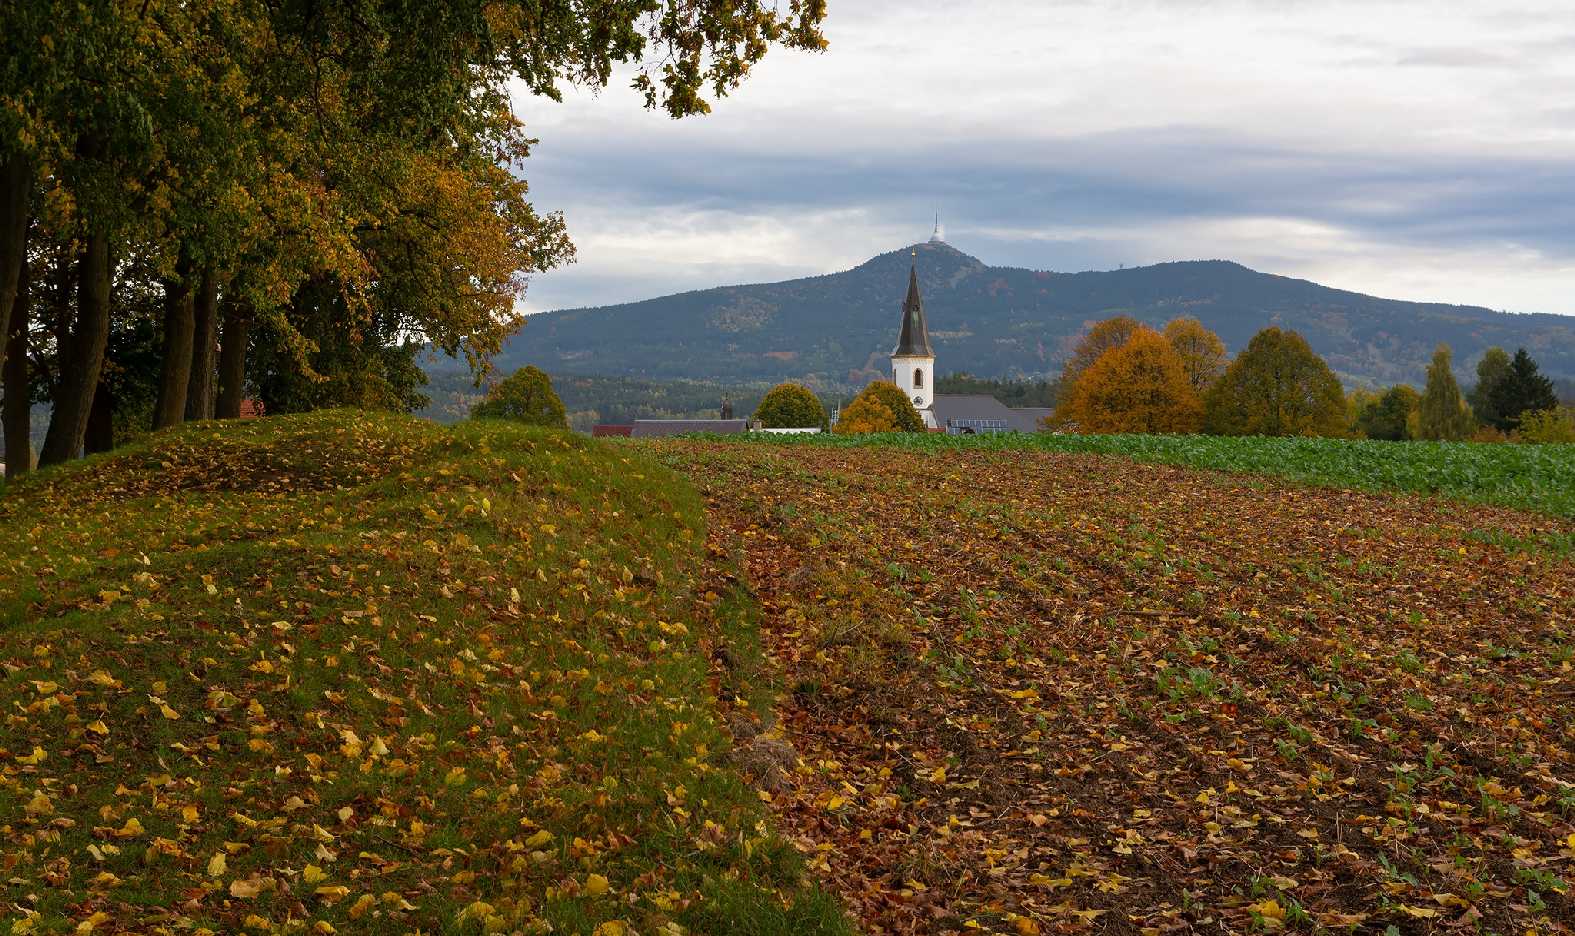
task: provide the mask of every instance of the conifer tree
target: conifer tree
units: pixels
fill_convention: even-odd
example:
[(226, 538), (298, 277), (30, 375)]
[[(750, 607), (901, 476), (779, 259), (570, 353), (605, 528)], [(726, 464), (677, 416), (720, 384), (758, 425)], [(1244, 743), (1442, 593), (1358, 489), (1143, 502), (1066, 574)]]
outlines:
[(1558, 401), (1551, 380), (1541, 374), (1537, 365), (1525, 348), (1519, 348), (1511, 361), (1506, 374), (1492, 388), (1489, 394), (1489, 401), (1496, 415), (1503, 423), (1497, 427), (1506, 430), (1519, 426), (1524, 415), (1556, 408)]
[(1429, 440), (1458, 441), (1469, 437), (1473, 427), (1473, 418), (1452, 371), (1452, 353), (1447, 345), (1440, 343), (1427, 370), (1426, 384), (1419, 406), (1419, 428), (1421, 438)]

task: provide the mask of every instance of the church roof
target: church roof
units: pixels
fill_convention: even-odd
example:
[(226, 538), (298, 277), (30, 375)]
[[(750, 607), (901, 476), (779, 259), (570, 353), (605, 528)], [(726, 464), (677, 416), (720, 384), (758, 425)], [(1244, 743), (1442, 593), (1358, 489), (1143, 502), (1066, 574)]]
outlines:
[(907, 356), (920, 357), (934, 357), (934, 352), (930, 344), (922, 299), (918, 285), (915, 266), (910, 271), (910, 280), (907, 295), (903, 304), (903, 320), (898, 344), (892, 353), (893, 357)]

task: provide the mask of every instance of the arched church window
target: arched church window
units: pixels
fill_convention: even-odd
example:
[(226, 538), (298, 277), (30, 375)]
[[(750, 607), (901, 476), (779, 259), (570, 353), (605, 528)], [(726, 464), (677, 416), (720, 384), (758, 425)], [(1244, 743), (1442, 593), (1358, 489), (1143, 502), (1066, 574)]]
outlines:
[(916, 368), (914, 372), (914, 379), (913, 384), (915, 388), (920, 389), (924, 388), (924, 377), (922, 368)]

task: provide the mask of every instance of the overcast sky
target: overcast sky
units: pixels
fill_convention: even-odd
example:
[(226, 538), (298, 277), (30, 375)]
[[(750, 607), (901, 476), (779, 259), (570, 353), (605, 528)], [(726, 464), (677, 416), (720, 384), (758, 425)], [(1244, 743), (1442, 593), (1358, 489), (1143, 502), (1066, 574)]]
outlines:
[(1502, 309), (1575, 314), (1575, 3), (1336, 0), (829, 0), (828, 51), (818, 56), (773, 50), (748, 82), (709, 115), (676, 122), (650, 111), (620, 82), (598, 95), (570, 92), (563, 104), (521, 96), (516, 110), (540, 143), (523, 168), (539, 209), (564, 211), (579, 252), (578, 264), (534, 278), (525, 307), (531, 311), (641, 299), (687, 289), (831, 272), (927, 237), (938, 210), (951, 244), (989, 263), (1065, 272), (1214, 257), (1387, 297), (1477, 304)]

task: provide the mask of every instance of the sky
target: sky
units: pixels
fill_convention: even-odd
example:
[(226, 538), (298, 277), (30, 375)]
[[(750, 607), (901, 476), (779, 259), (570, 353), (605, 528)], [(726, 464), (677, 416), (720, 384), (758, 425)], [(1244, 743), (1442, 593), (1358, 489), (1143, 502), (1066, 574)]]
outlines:
[(1575, 3), (1555, 2), (1252, 0), (829, 0), (828, 50), (820, 55), (774, 49), (737, 91), (704, 116), (677, 121), (645, 109), (623, 74), (600, 93), (570, 89), (562, 103), (516, 93), (516, 112), (539, 142), (521, 168), (539, 210), (563, 211), (579, 253), (576, 264), (533, 277), (523, 308), (530, 312), (635, 300), (692, 289), (834, 272), (928, 237), (938, 211), (950, 244), (990, 264), (1070, 272), (1194, 259), (1229, 259), (1258, 269), (1391, 298), (1465, 303), (1512, 311), (1575, 314)]

